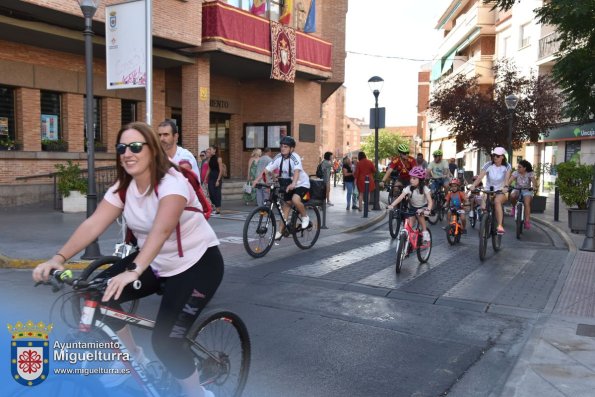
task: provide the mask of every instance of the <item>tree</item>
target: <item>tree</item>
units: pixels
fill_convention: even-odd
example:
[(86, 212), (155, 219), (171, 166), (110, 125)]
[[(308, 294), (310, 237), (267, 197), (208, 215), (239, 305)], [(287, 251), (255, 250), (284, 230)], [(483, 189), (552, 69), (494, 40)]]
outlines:
[[(408, 144), (410, 143), (410, 139), (395, 133), (389, 132), (388, 130), (380, 129), (378, 135), (378, 141), (379, 163), (383, 159), (390, 158), (397, 153), (397, 146), (403, 143)], [(367, 157), (373, 161), (374, 157), (374, 134), (366, 137), (361, 146), (361, 151), (365, 152)]]
[(519, 148), (526, 141), (536, 142), (541, 134), (547, 134), (548, 129), (561, 120), (560, 110), (562, 99), (556, 89), (555, 85), (548, 76), (522, 76), (512, 62), (503, 61), (494, 65), (495, 85), (488, 87), (478, 85), (478, 76), (468, 77), (459, 74), (450, 81), (438, 87), (430, 102), (430, 110), (436, 121), (450, 128), (450, 137), (465, 145), (473, 145), (488, 152), (496, 146), (508, 147), (508, 119), (509, 115), (504, 98), (513, 93), (520, 98), (513, 119), (513, 148)]
[[(552, 71), (552, 76), (567, 98), (564, 108), (565, 115), (573, 119), (584, 120), (592, 118), (595, 113), (595, 97), (591, 90), (595, 83), (595, 0), (550, 0), (544, 2), (542, 6), (535, 10), (539, 23), (554, 25), (559, 35), (560, 46), (555, 64)], [(484, 0), (485, 3), (495, 3), (494, 8), (509, 9), (519, 0)]]

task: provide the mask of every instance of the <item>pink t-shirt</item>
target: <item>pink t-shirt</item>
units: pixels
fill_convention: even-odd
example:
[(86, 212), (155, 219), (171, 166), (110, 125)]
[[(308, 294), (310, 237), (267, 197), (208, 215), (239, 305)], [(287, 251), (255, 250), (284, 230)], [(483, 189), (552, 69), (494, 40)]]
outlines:
[[(126, 220), (127, 226), (133, 231), (141, 250), (152, 227), (157, 212), (160, 199), (173, 194), (183, 196), (187, 201), (187, 206), (201, 208), (199, 201), (192, 187), (183, 175), (172, 168), (161, 181), (158, 187), (158, 198), (155, 192), (148, 195), (139, 192), (136, 183), (132, 180), (126, 194), (126, 206), (120, 199), (119, 195), (115, 192), (117, 188), (117, 183), (109, 188), (104, 197), (106, 201), (118, 208), (124, 208), (123, 214)], [(197, 262), (209, 247), (218, 246), (219, 242), (213, 230), (201, 213), (184, 210), (180, 219), (181, 242), (184, 256), (179, 258), (175, 229), (166, 240), (162, 248), (151, 265), (152, 268), (159, 277), (168, 277), (181, 273), (189, 268)]]

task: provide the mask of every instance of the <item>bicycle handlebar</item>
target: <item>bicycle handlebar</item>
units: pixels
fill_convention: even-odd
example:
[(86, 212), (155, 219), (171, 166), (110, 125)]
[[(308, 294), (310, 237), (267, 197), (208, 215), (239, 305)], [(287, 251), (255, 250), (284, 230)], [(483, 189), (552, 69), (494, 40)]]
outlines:
[[(49, 281), (40, 281), (35, 284), (36, 287), (41, 284), (52, 286), (52, 292), (56, 292), (63, 288), (64, 284), (67, 284), (73, 287), (73, 289), (80, 290), (86, 289), (91, 290), (103, 291), (109, 283), (110, 279), (98, 278), (89, 281), (78, 278), (73, 278), (73, 272), (69, 269), (62, 271), (53, 269), (50, 273)], [(142, 285), (141, 281), (137, 279), (132, 283), (132, 287), (136, 290), (140, 289)]]

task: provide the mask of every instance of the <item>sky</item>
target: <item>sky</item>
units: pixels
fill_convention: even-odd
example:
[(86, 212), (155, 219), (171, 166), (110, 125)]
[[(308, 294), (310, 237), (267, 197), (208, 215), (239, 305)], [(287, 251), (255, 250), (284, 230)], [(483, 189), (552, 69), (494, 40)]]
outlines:
[[(347, 18), (346, 47), (347, 52), (345, 81), (346, 91), (346, 116), (369, 119), (369, 109), (374, 106), (374, 97), (368, 85), (369, 77), (378, 76), (384, 78), (384, 85), (379, 96), (379, 107), (386, 107), (386, 126), (412, 126), (417, 124), (417, 79), (421, 66), (430, 62), (435, 55), (441, 42), (442, 32), (434, 29), (438, 19), (450, 3), (450, 0), (349, 0)], [(361, 55), (356, 53), (379, 55), (381, 57)], [(420, 60), (416, 61), (401, 59), (397, 57)]]

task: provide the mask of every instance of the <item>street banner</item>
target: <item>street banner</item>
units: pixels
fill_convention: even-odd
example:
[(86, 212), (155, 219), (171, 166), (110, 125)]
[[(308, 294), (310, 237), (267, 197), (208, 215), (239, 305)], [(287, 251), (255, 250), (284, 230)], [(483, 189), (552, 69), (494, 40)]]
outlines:
[(146, 56), (146, 35), (145, 0), (140, 0), (125, 3), (106, 6), (106, 49), (107, 89), (121, 89), (145, 87), (147, 79)]
[(296, 65), (296, 35), (295, 30), (273, 21), (270, 21), (271, 31), (271, 47), (272, 63), (271, 78), (274, 79), (293, 83), (295, 79)]

